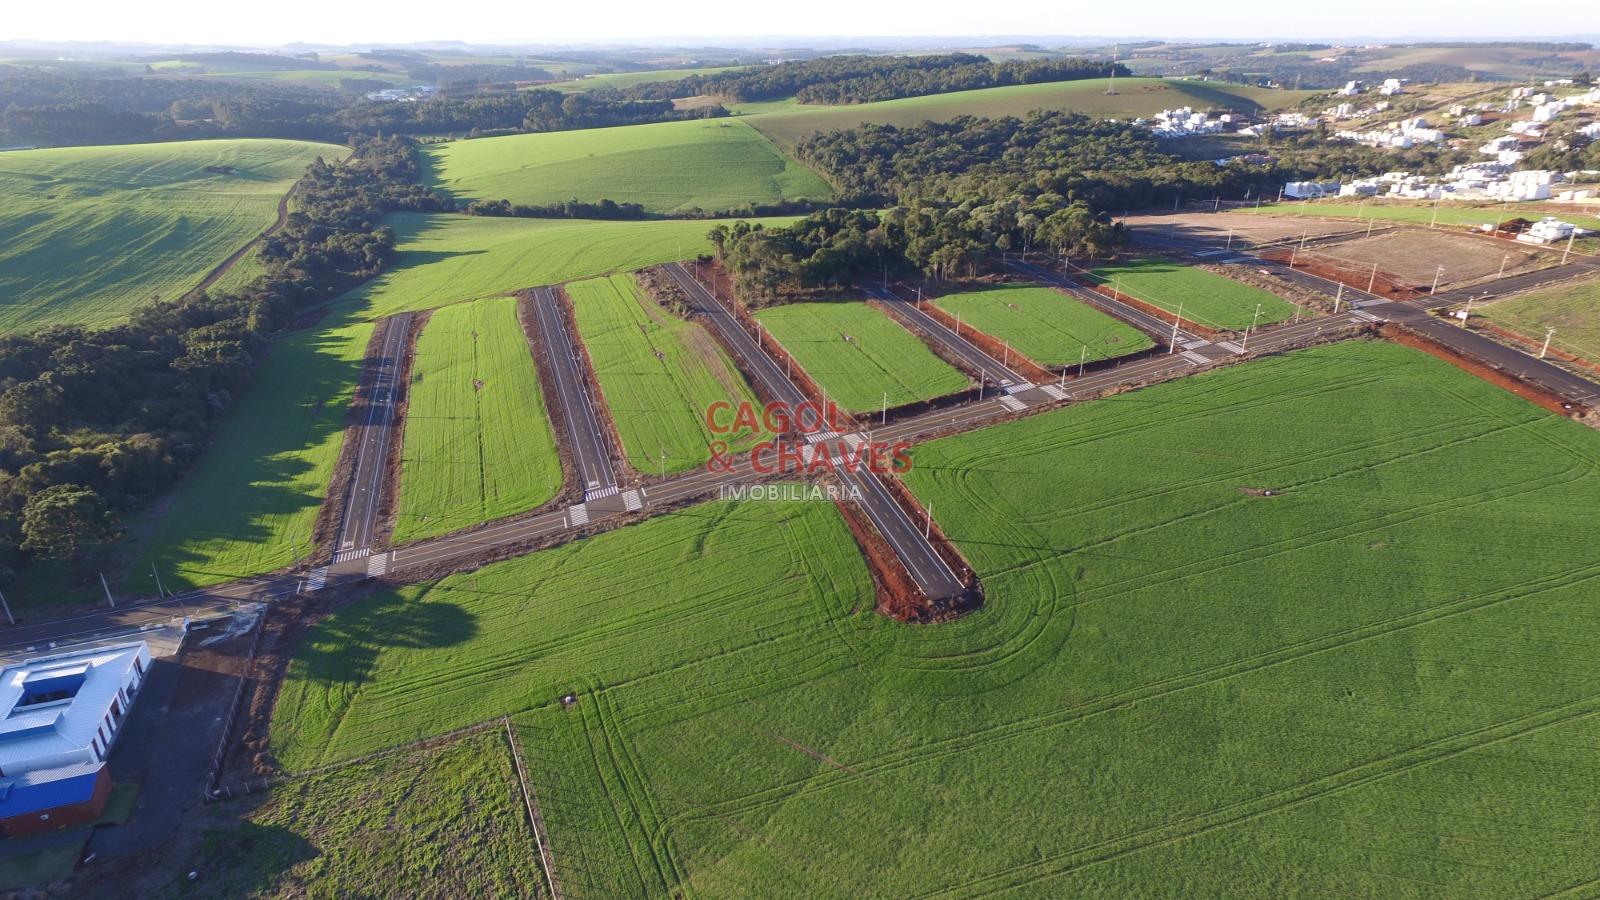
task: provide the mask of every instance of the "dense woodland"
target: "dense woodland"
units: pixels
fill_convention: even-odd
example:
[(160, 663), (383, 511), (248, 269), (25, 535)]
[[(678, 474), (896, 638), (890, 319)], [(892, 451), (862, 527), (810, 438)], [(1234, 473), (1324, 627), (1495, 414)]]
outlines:
[(1005, 85), (1063, 81), (1130, 74), (1123, 66), (1081, 59), (993, 62), (982, 56), (957, 53), (920, 56), (836, 56), (638, 85), (623, 91), (624, 96), (665, 100), (680, 97), (708, 95), (743, 102), (794, 97), (804, 103), (849, 104)]
[[(1203, 198), (1269, 196), (1286, 180), (1377, 174), (1402, 164), (1396, 154), (1350, 144), (1326, 144), (1315, 135), (1271, 142), (1262, 154), (1224, 164), (1174, 157), (1146, 128), (1061, 112), (1038, 112), (1024, 118), (964, 118), (909, 127), (871, 124), (809, 137), (797, 145), (797, 156), (824, 174), (838, 190), (841, 209), (826, 210), (786, 229), (758, 229), (742, 224), (712, 234), (719, 255), (743, 292), (755, 302), (826, 292), (881, 273), (919, 271), (934, 278), (974, 274), (1003, 252), (1042, 249), (1076, 255), (1099, 255), (1115, 247), (1123, 238), (1112, 217), (1126, 210)], [(1423, 169), (1452, 162), (1446, 151), (1418, 149), (1404, 159)]]
[(359, 96), (273, 84), (174, 78), (86, 78), (21, 72), (0, 76), (0, 142), (64, 145), (239, 137), (269, 137), (346, 142), (355, 134), (460, 135), (565, 130), (727, 115), (719, 105), (679, 111), (668, 100), (628, 99), (612, 92), (568, 94), (546, 89), (518, 90), (506, 86), (485, 88), (463, 95), (448, 91), (414, 102), (372, 101)]
[(7, 576), (28, 558), (74, 558), (118, 532), (117, 515), (167, 490), (204, 449), (272, 334), (306, 314), (307, 308), (375, 275), (392, 257), (395, 236), (379, 222), (388, 211), (447, 209), (448, 202), (419, 186), (415, 147), (403, 137), (365, 140), (348, 162), (315, 162), (297, 186), (297, 203), (284, 228), (263, 243), (260, 255), (267, 273), (246, 289), (230, 294), (198, 294), (141, 308), (125, 324), (99, 329), (62, 325), (35, 333), (0, 336), (0, 576)]

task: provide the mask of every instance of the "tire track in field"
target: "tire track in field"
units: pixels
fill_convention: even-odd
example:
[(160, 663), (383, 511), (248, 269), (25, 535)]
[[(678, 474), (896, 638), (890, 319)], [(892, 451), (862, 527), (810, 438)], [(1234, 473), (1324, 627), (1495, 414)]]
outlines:
[[(923, 897), (945, 896), (975, 888), (986, 894), (1015, 889), (1154, 848), (1166, 846), (1214, 831), (1227, 829), (1349, 791), (1365, 787), (1417, 769), (1600, 714), (1600, 696), (1593, 695), (1580, 700), (1445, 736), (1383, 757), (1260, 796), (1220, 807), (1170, 824), (1150, 828), (1035, 861), (1017, 868), (919, 895)], [(1014, 881), (1017, 874), (1028, 876)]]
[[(929, 742), (852, 764), (864, 779), (946, 755), (969, 752), (996, 743), (1074, 723), (1151, 700), (1159, 699), (1242, 675), (1336, 651), (1442, 621), (1600, 578), (1600, 564), (1590, 563), (1493, 591), (1463, 598), (1413, 612), (1276, 647), (1271, 650), (1142, 685), (1034, 717), (997, 724), (984, 729)], [(737, 812), (779, 799), (768, 796), (791, 786), (781, 785), (712, 805), (721, 813)], [(832, 788), (857, 779), (831, 772), (807, 780), (819, 782), (814, 789)], [(1507, 592), (1525, 586), (1533, 589), (1513, 594)]]

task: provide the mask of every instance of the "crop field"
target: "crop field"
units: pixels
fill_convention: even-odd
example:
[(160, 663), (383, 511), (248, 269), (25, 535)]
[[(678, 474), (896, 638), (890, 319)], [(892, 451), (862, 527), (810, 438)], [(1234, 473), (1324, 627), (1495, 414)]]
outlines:
[(882, 312), (862, 301), (797, 303), (760, 310), (754, 316), (841, 409), (854, 413), (877, 411), (885, 405), (894, 407), (955, 393), (968, 387), (969, 378), (930, 351), (921, 339)]
[(1551, 346), (1595, 363), (1600, 363), (1600, 280), (1589, 280), (1547, 288), (1477, 307), (1473, 312), (1495, 324), (1537, 341), (1543, 341), (1549, 329), (1554, 329), (1551, 339)]
[(341, 447), (344, 425), (373, 325), (331, 315), (315, 328), (292, 333), (275, 342), (220, 429), (213, 444), (182, 483), (134, 572), (145, 572), (155, 562), (167, 587), (205, 585), (277, 569), (308, 553), (313, 526)]
[[(368, 316), (381, 317), (402, 311), (428, 309), (452, 303), (617, 272), (632, 271), (652, 265), (694, 257), (712, 250), (706, 236), (716, 220), (603, 221), (475, 217), (445, 214), (397, 214), (384, 219), (397, 233), (398, 251), (394, 264), (380, 276), (346, 296)], [(794, 217), (754, 219), (771, 227), (791, 223)]]
[(1199, 109), (1233, 109), (1249, 112), (1293, 106), (1312, 93), (1193, 81), (1152, 78), (1118, 78), (1116, 94), (1108, 95), (1106, 79), (1008, 86), (842, 106), (805, 105), (790, 101), (730, 106), (734, 111), (750, 115), (749, 122), (785, 149), (792, 148), (804, 135), (870, 123), (910, 126), (929, 120), (945, 121), (964, 115), (989, 117), (1022, 116), (1033, 110), (1062, 110), (1103, 117), (1127, 118), (1151, 115), (1163, 109), (1188, 105)]
[(200, 869), (206, 877), (189, 884), (182, 874), (194, 866), (185, 860), (159, 863), (171, 871), (173, 897), (337, 897), (420, 896), (489, 897), (530, 896), (541, 879), (533, 834), (527, 820), (505, 730), (498, 728), (458, 738), (444, 745), (365, 762), (277, 786), (236, 824), (210, 831)]
[[(718, 437), (711, 434), (705, 423), (707, 406), (716, 401), (756, 403), (756, 398), (734, 363), (703, 327), (674, 316), (645, 295), (632, 274), (567, 284), (580, 338), (587, 349), (607, 408), (614, 420), (629, 464), (641, 473), (679, 472), (703, 465), (709, 457), (709, 447)], [(763, 433), (740, 436), (729, 444), (734, 449), (745, 449), (771, 436)]]
[(349, 150), (335, 145), (281, 140), (217, 140), (102, 147), (82, 147), (13, 151), (0, 154), (0, 333), (31, 330), (58, 323), (106, 324), (153, 300), (172, 299), (195, 287), (210, 270), (275, 222), (278, 202), (316, 157), (342, 158)]
[(872, 613), (867, 575), (838, 517), (824, 504), (718, 502), (426, 586), (391, 589), (342, 608), (312, 630), (294, 660), (273, 720), (273, 750), (288, 767), (306, 767), (510, 712), (517, 718), (567, 896), (820, 896), (1018, 893), (1031, 895), (1268, 896), (1290, 881), (1310, 896), (1541, 895), (1600, 877), (1599, 799), (1571, 787), (1600, 779), (1600, 711), (1592, 602), (1600, 571), (1590, 525), (1600, 494), (1600, 437), (1419, 352), (1378, 342), (1350, 342), (1276, 357), (920, 446), (909, 480), (984, 579), (986, 605), (954, 623), (907, 628)]
[(393, 540), (403, 542), (444, 533), (541, 506), (561, 488), (562, 470), (537, 372), (512, 298), (495, 298), (443, 308), (433, 313), (417, 342), (404, 433), (399, 501)]
[(1109, 285), (1118, 292), (1175, 314), (1180, 311), (1185, 320), (1220, 330), (1242, 330), (1254, 323), (1264, 325), (1288, 319), (1296, 313), (1294, 305), (1266, 291), (1205, 270), (1155, 258), (1149, 258), (1095, 268), (1091, 274), (1099, 283)]
[(1013, 284), (984, 290), (966, 291), (939, 297), (935, 305), (976, 329), (1008, 344), (1017, 352), (1039, 364), (1053, 366), (1115, 358), (1149, 349), (1156, 344), (1148, 335), (1084, 303), (1049, 288), (1035, 285)]
[(571, 199), (594, 202), (603, 199), (641, 204), (650, 212), (671, 214), (695, 209), (721, 210), (800, 199), (827, 199), (833, 190), (819, 175), (782, 154), (767, 138), (744, 122), (725, 118), (482, 138), (433, 145), (426, 149), (433, 185), (463, 199), (509, 200), (514, 204), (544, 205)]
[(1385, 201), (1362, 203), (1332, 202), (1287, 202), (1232, 210), (1227, 215), (1262, 215), (1279, 217), (1290, 216), (1313, 218), (1319, 217), (1397, 222), (1467, 226), (1492, 225), (1518, 217), (1536, 220), (1545, 215), (1558, 215), (1562, 220), (1590, 229), (1600, 229), (1600, 216), (1593, 215), (1593, 207), (1581, 206), (1561, 208), (1533, 206), (1526, 204), (1497, 204), (1484, 206), (1440, 205), (1435, 216), (1434, 204), (1410, 205)]

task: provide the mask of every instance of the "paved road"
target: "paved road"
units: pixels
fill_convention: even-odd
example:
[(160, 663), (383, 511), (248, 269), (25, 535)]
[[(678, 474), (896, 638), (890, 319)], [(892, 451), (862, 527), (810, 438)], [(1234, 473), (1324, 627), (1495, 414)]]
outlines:
[[(922, 526), (914, 522), (876, 475), (866, 471), (854, 472), (842, 467), (836, 470), (842, 483), (860, 496), (860, 506), (898, 557), (919, 589), (931, 600), (949, 599), (965, 592), (965, 586), (924, 535)], [(740, 325), (733, 315), (679, 264), (668, 266), (668, 273), (690, 297), (695, 307), (709, 318), (739, 359), (762, 384), (768, 397), (797, 407), (808, 401), (803, 392), (788, 379), (778, 365)]]
[[(1493, 296), (1600, 271), (1600, 263), (1585, 259), (1581, 261), (1514, 276), (1413, 301), (1392, 301), (1286, 265), (1236, 250), (1207, 257), (1207, 262), (1247, 265), (1261, 269), (1330, 298), (1341, 296), (1367, 313), (1404, 326), (1464, 356), (1484, 363), (1563, 398), (1567, 403), (1592, 406), (1600, 402), (1600, 383), (1576, 375), (1559, 367), (1428, 314), (1427, 310), (1461, 304), (1474, 297)], [(1194, 253), (1218, 250), (1217, 246), (1197, 238), (1134, 232), (1134, 240), (1148, 245)]]
[(589, 392), (588, 382), (583, 373), (583, 359), (574, 342), (563, 311), (552, 287), (540, 287), (533, 291), (535, 324), (541, 335), (556, 382), (553, 387), (562, 411), (574, 460), (587, 498), (616, 493), (617, 483), (612, 464), (611, 448)]
[[(578, 529), (613, 527), (640, 510), (629, 508), (630, 493), (641, 509), (714, 494), (720, 489), (752, 478), (747, 459), (739, 458), (731, 471), (714, 473), (698, 470), (654, 485), (561, 510), (512, 517), (471, 532), (443, 536), (364, 559), (345, 560), (307, 573), (256, 577), (67, 618), (0, 629), (0, 650), (14, 650), (128, 634), (143, 627), (166, 624), (176, 617), (206, 618), (228, 614), (237, 604), (274, 600), (313, 588), (314, 580), (328, 587), (349, 584), (379, 573), (404, 581), (410, 573), (434, 572), (471, 559), (484, 551)], [(915, 442), (941, 433), (968, 430), (1000, 417), (1043, 405), (1087, 399), (1120, 386), (1202, 371), (1216, 359), (1199, 362), (1184, 353), (1150, 356), (1118, 368), (1042, 386), (1014, 395), (1000, 394), (952, 408), (931, 411), (872, 431), (873, 440)], [(1339, 316), (1262, 328), (1249, 340), (1250, 353), (1271, 352), (1330, 331), (1345, 331), (1369, 321), (1353, 311)], [(900, 506), (858, 480), (864, 496), (886, 521), (880, 528), (894, 528), (904, 551), (913, 551), (920, 545), (932, 553)], [(756, 354), (749, 371), (766, 373), (775, 395), (796, 403), (804, 398), (765, 353)], [(736, 354), (754, 352), (754, 343), (719, 304), (713, 307), (743, 340), (733, 346)], [(945, 568), (942, 560), (922, 558), (921, 568), (932, 575)], [(580, 510), (587, 523), (575, 525), (574, 516)], [(693, 286), (693, 280), (680, 270), (676, 273)], [(704, 290), (690, 292), (704, 302)]]
[(355, 408), (362, 421), (357, 431), (357, 456), (345, 497), (335, 554), (336, 561), (364, 556), (370, 552), (382, 498), (388, 451), (395, 414), (395, 403), (400, 394), (399, 379), (414, 318), (414, 313), (401, 313), (382, 320), (379, 326), (382, 330), (379, 355), (366, 359), (367, 371), (355, 400)]
[(952, 355), (961, 360), (972, 370), (980, 372), (987, 381), (1005, 388), (1029, 384), (1028, 379), (951, 329), (918, 305), (914, 299), (901, 298), (894, 291), (880, 287), (864, 286), (864, 290), (870, 295), (884, 302), (891, 315), (927, 335)]

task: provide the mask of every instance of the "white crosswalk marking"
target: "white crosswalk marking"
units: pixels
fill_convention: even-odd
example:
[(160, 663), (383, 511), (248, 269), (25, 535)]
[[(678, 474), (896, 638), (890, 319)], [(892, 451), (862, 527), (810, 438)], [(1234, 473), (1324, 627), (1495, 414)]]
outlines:
[(621, 489), (617, 486), (613, 485), (605, 487), (587, 490), (584, 495), (584, 501), (589, 501), (606, 498), (617, 494)]
[(327, 580), (328, 570), (328, 566), (323, 566), (312, 570), (309, 574), (306, 583), (306, 592), (312, 592), (324, 589)]
[(1027, 408), (1026, 404), (1015, 397), (1008, 394), (1003, 395), (999, 398), (1002, 405), (1013, 411), (1020, 411)]
[(379, 577), (386, 574), (392, 553), (383, 553), (369, 557), (368, 565), (368, 577)]
[(1182, 356), (1196, 366), (1209, 364), (1208, 358), (1200, 354), (1193, 351), (1185, 351)]
[(840, 435), (828, 429), (808, 434), (806, 438), (808, 444), (813, 444), (825, 441), (835, 440), (839, 439)]
[(634, 489), (623, 494), (623, 499), (625, 510), (629, 512), (637, 512), (643, 508), (643, 504), (640, 490)]
[(589, 515), (585, 504), (577, 504), (569, 508), (569, 522), (572, 527), (577, 527), (589, 524)]
[(1057, 400), (1065, 400), (1069, 397), (1068, 393), (1061, 388), (1055, 385), (1045, 385), (1042, 389), (1045, 393)]
[(1209, 346), (1211, 342), (1205, 339), (1194, 339), (1186, 341), (1180, 341), (1179, 343), (1182, 348), (1186, 350), (1196, 350), (1203, 347)]
[(1012, 383), (1004, 388), (1006, 394), (1011, 395), (1032, 389), (1036, 386), (1029, 382)]
[(346, 550), (337, 552), (332, 560), (336, 564), (361, 559), (370, 556), (372, 552), (371, 548), (364, 548), (357, 550)]
[(1236, 355), (1243, 355), (1246, 351), (1244, 347), (1232, 341), (1221, 341), (1216, 345), (1227, 351)]

